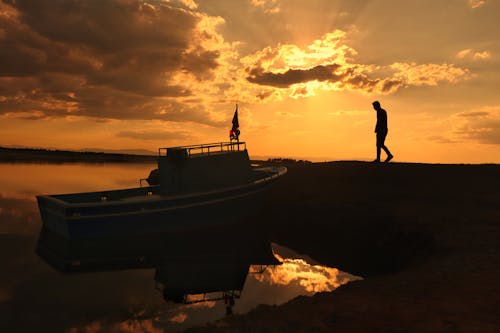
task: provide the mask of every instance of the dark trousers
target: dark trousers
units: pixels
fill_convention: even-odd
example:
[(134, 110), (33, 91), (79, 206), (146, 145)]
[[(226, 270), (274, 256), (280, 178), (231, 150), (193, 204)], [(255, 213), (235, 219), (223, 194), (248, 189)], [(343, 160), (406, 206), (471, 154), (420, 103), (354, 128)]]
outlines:
[(389, 150), (385, 145), (385, 141), (388, 131), (381, 131), (376, 133), (376, 138), (377, 156), (377, 160), (380, 161), (381, 148), (382, 149), (383, 149), (389, 157), (391, 154)]

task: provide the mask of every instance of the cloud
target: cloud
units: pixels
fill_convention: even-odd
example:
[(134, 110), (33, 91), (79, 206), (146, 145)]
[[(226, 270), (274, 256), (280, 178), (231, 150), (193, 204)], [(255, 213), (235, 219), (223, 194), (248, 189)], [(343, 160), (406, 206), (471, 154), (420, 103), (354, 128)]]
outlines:
[(276, 14), (280, 12), (281, 10), (280, 5), (278, 0), (251, 0), (250, 2), (252, 6), (259, 8), (261, 8), (265, 13), (272, 14)]
[[(190, 0), (176, 1), (161, 1), (115, 0), (102, 2), (94, 1), (85, 2), (75, 1), (62, 2), (18, 0), (0, 3), (0, 64), (0, 114), (10, 114), (36, 111), (47, 117), (58, 117), (70, 115), (120, 119), (165, 119), (173, 121), (191, 121), (217, 126), (209, 108), (204, 107), (201, 100), (194, 106), (182, 101), (196, 94), (196, 83), (212, 79), (220, 65), (222, 38), (216, 31), (217, 26), (223, 23), (222, 19), (198, 12), (196, 3)], [(176, 79), (183, 74), (183, 80)]]
[(456, 55), (457, 58), (462, 59), (466, 57), (467, 56), (472, 53), (472, 49), (465, 49), (463, 50), (458, 52)]
[(475, 110), (459, 113), (454, 116), (457, 124), (452, 134), (462, 140), (472, 141), (484, 144), (500, 144), (500, 106), (495, 106), (491, 107), (485, 107)]
[(490, 114), (490, 112), (484, 111), (471, 111), (467, 112), (460, 113), (456, 116), (463, 117), (468, 117), (466, 118), (475, 117), (480, 117), (489, 116)]
[(491, 53), (487, 51), (482, 51), (484, 52), (475, 52), (473, 56), (474, 59), (482, 59), (482, 60), (491, 58)]
[(438, 83), (443, 81), (451, 83), (455, 83), (468, 78), (469, 71), (467, 69), (459, 67), (453, 64), (425, 64), (419, 65), (415, 63), (393, 63), (390, 67), (396, 71), (393, 78), (400, 79), (405, 85), (420, 86), (436, 86)]
[(180, 0), (180, 3), (187, 7), (187, 8), (192, 9), (196, 9), (198, 8), (198, 4), (193, 0)]
[[(357, 51), (348, 45), (346, 32), (339, 30), (332, 31), (306, 45), (282, 44), (267, 47), (243, 56), (238, 53), (240, 42), (226, 42), (218, 30), (224, 23), (223, 18), (200, 12), (196, 2), (188, 0), (113, 0), (102, 2), (17, 0), (0, 3), (0, 115), (30, 120), (63, 117), (89, 117), (97, 119), (142, 120), (158, 120), (174, 122), (190, 122), (218, 127), (226, 126), (232, 114), (225, 111), (237, 102), (251, 104), (314, 96), (319, 91), (357, 91), (363, 93), (391, 94), (404, 87), (423, 85), (436, 85), (442, 82), (456, 83), (467, 78), (468, 70), (451, 64), (431, 64), (397, 63), (386, 66), (358, 63), (356, 59)], [(260, 8), (279, 7), (280, 1), (253, 0), (252, 6)], [(488, 56), (478, 51), (478, 58)], [(121, 133), (130, 136), (135, 133)]]
[[(248, 82), (264, 86), (279, 88), (284, 94), (294, 98), (301, 97), (313, 96), (317, 90), (330, 90), (335, 91), (350, 90), (368, 93), (391, 94), (403, 87), (414, 86), (435, 86), (442, 82), (456, 83), (469, 77), (468, 69), (459, 67), (453, 64), (423, 64), (398, 62), (388, 66), (380, 66), (356, 63), (354, 58), (358, 52), (346, 44), (346, 32), (336, 30), (313, 42), (304, 48), (289, 44), (265, 48), (242, 59)], [(382, 78), (376, 73), (386, 73)]]
[(485, 0), (468, 0), (468, 4), (472, 9), (478, 8), (486, 4), (487, 1)]
[(455, 56), (459, 59), (466, 59), (479, 60), (483, 60), (490, 59), (492, 56), (490, 52), (488, 51), (476, 51), (472, 49), (466, 49), (459, 51)]
[(306, 82), (315, 80), (320, 81), (328, 81), (335, 82), (341, 80), (348, 74), (344, 72), (336, 73), (336, 71), (340, 66), (336, 64), (329, 65), (320, 65), (307, 69), (290, 69), (283, 73), (264, 72), (263, 68), (254, 68), (249, 71), (248, 81), (259, 84), (280, 87), (288, 87), (293, 84)]

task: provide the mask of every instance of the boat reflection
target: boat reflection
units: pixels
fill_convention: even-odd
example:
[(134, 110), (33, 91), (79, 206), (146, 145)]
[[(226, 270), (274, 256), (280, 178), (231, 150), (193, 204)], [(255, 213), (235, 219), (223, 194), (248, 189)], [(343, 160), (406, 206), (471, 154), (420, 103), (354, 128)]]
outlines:
[(83, 272), (134, 269), (155, 269), (155, 283), (166, 302), (189, 304), (203, 302), (224, 301), (226, 308), (226, 314), (231, 314), (236, 299), (240, 298), (248, 274), (262, 274), (268, 266), (282, 264), (274, 255), (269, 240), (258, 233), (247, 230), (222, 228), (183, 232), (107, 238), (70, 240), (42, 227), (37, 246), (37, 253), (49, 264), (62, 273), (79, 273)]
[(237, 259), (217, 256), (186, 262), (164, 262), (156, 268), (155, 278), (157, 288), (162, 291), (164, 299), (175, 303), (190, 304), (204, 302), (223, 301), (226, 308), (226, 314), (230, 315), (236, 299), (240, 298), (243, 289), (248, 275), (262, 274), (269, 265), (277, 265), (281, 263), (268, 252), (270, 248), (269, 243), (261, 252), (262, 258), (256, 258), (254, 252), (250, 258), (244, 253), (240, 252), (241, 257)]

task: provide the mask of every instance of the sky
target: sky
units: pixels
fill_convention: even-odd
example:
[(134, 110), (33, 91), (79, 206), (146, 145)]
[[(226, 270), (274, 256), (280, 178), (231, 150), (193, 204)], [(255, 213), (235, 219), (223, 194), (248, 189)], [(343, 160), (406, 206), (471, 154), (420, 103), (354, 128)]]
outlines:
[(397, 161), (445, 163), (500, 163), (500, 22), (500, 2), (492, 0), (234, 0), (230, 1), (214, 0), (0, 0), (0, 146), (81, 150), (146, 150), (154, 152), (160, 147), (227, 141), (235, 107), (238, 103), (241, 140), (246, 142), (251, 157), (286, 157), (320, 161), (350, 159), (373, 160), (375, 156), (375, 112), (370, 104), (377, 99), (388, 114), (389, 133), (386, 142)]

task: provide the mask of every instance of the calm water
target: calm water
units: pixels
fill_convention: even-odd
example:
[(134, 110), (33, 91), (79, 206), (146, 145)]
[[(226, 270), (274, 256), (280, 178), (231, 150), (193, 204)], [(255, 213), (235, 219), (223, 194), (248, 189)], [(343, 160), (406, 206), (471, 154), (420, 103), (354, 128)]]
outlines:
[[(0, 332), (173, 332), (225, 317), (225, 301), (211, 301), (181, 305), (165, 301), (155, 282), (155, 269), (134, 269), (71, 274), (59, 273), (34, 253), (41, 224), (35, 197), (39, 194), (54, 194), (124, 188), (138, 186), (140, 178), (145, 178), (154, 165), (123, 164), (94, 165), (90, 164), (0, 164), (0, 259), (2, 263), (0, 278)], [(310, 295), (320, 291), (331, 291), (340, 285), (357, 278), (333, 268), (322, 266), (279, 245), (273, 244), (274, 256), (283, 264), (267, 267), (262, 274), (257, 266), (251, 266), (249, 270), (256, 273), (247, 275), (240, 299), (235, 300), (233, 313), (245, 313), (261, 304), (281, 304), (299, 295)], [(201, 273), (200, 279), (210, 279)], [(208, 295), (217, 298), (220, 294)]]

